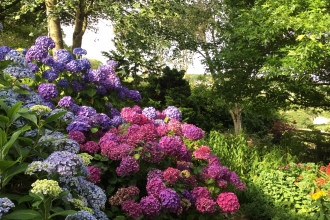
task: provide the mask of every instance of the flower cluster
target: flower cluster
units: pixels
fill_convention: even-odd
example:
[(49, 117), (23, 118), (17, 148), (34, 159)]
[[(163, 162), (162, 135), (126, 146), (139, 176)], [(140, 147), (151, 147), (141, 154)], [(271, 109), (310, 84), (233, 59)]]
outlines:
[(0, 219), (3, 213), (7, 213), (10, 209), (11, 208), (15, 207), (14, 203), (11, 200), (6, 197), (2, 198), (0, 198)]
[(55, 197), (59, 195), (63, 190), (60, 187), (57, 181), (44, 179), (42, 180), (38, 180), (31, 184), (32, 187), (31, 192), (34, 193), (41, 193), (41, 194)]

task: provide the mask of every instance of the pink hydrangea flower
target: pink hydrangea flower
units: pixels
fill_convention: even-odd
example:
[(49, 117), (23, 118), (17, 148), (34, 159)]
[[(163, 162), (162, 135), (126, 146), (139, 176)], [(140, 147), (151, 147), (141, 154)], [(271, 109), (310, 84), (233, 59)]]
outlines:
[(146, 189), (148, 193), (148, 195), (151, 195), (157, 198), (158, 198), (160, 191), (166, 188), (166, 186), (160, 177), (156, 177), (149, 180), (148, 181), (146, 185)]
[(191, 190), (191, 194), (195, 196), (196, 198), (197, 199), (203, 197), (203, 198), (207, 198), (211, 199), (211, 195), (209, 190), (205, 187), (199, 187), (201, 186), (193, 188), (193, 190)]
[(210, 149), (208, 146), (202, 146), (198, 148), (193, 152), (194, 157), (198, 159), (207, 160), (208, 160), (211, 150)]
[(179, 170), (175, 168), (170, 167), (165, 170), (164, 169), (163, 176), (164, 180), (168, 182), (171, 186), (172, 185), (180, 178), (180, 172), (181, 174), (180, 170)]
[(217, 207), (216, 206), (216, 202), (209, 198), (201, 197), (199, 198), (197, 198), (195, 205), (196, 205), (196, 209), (200, 212), (205, 213), (212, 213), (216, 212)]
[(224, 212), (231, 213), (231, 214), (237, 212), (235, 211), (239, 210), (240, 206), (237, 196), (234, 193), (230, 192), (224, 192), (219, 194), (216, 201), (219, 206)]
[(122, 210), (126, 212), (129, 216), (135, 219), (136, 219), (143, 215), (142, 209), (140, 204), (136, 202), (133, 200), (125, 200), (121, 205)]
[(82, 144), (80, 145), (80, 149), (82, 152), (86, 152), (88, 153), (93, 154), (97, 153), (100, 149), (100, 147), (97, 142), (92, 141), (88, 141), (84, 144)]

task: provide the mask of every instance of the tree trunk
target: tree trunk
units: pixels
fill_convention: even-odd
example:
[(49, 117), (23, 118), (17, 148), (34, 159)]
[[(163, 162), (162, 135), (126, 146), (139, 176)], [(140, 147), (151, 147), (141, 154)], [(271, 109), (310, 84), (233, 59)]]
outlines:
[(50, 37), (54, 40), (55, 44), (55, 50), (62, 49), (64, 48), (63, 43), (63, 38), (62, 34), (60, 21), (58, 17), (56, 15), (52, 13), (52, 9), (56, 7), (57, 1), (58, 0), (47, 0), (45, 1), (46, 5), (46, 9), (48, 24), (48, 33)]
[(75, 23), (72, 41), (72, 50), (75, 48), (80, 48), (82, 45), (82, 39), (87, 27), (87, 18), (88, 16), (86, 12), (83, 4), (83, 0), (79, 0), (79, 4), (76, 9)]
[(242, 109), (239, 104), (235, 103), (235, 107), (229, 111), (234, 123), (234, 127), (235, 135), (239, 135), (242, 129)]

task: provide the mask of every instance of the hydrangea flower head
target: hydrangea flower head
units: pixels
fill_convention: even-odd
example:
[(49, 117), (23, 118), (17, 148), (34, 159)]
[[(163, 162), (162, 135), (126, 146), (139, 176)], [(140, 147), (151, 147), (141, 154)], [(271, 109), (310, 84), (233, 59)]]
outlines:
[(143, 215), (143, 213), (140, 204), (136, 202), (133, 200), (125, 200), (121, 205), (121, 209), (127, 213), (128, 213), (129, 216), (135, 219), (136, 219)]
[(0, 219), (3, 213), (7, 213), (10, 209), (11, 208), (15, 207), (14, 203), (11, 200), (6, 197), (2, 198), (0, 198)]
[(140, 167), (138, 161), (134, 158), (130, 156), (126, 156), (128, 157), (124, 157), (121, 161), (119, 167), (116, 168), (116, 173), (120, 176), (128, 175), (132, 173), (137, 173), (140, 169)]
[(98, 143), (94, 141), (87, 141), (85, 144), (81, 144), (80, 147), (81, 152), (86, 152), (91, 154), (95, 154), (96, 153), (100, 150), (100, 147)]
[(58, 96), (58, 91), (55, 84), (49, 83), (42, 83), (44, 84), (40, 84), (38, 88), (38, 94), (45, 100), (49, 100)]
[(166, 188), (166, 186), (161, 178), (157, 177), (155, 177), (148, 180), (146, 185), (146, 189), (148, 193), (148, 195), (151, 195), (157, 198), (159, 197), (159, 195), (160, 191)]
[(164, 180), (168, 182), (171, 186), (172, 185), (179, 179), (181, 173), (180, 170), (176, 169), (177, 168), (168, 167), (165, 171), (164, 169), (163, 176)]
[(196, 205), (196, 209), (200, 212), (205, 213), (212, 213), (216, 212), (217, 208), (216, 206), (216, 202), (209, 198), (201, 197), (199, 198), (197, 198), (195, 205)]
[(66, 88), (69, 86), (69, 83), (67, 79), (62, 79), (58, 80), (57, 84), (59, 87)]
[(76, 115), (81, 116), (90, 117), (94, 115), (95, 113), (96, 115), (96, 111), (93, 107), (87, 106), (81, 106), (77, 112)]
[(69, 220), (97, 220), (97, 219), (93, 214), (88, 211), (82, 210), (79, 211), (73, 215), (69, 215), (64, 219)]
[(182, 127), (183, 135), (187, 138), (192, 140), (196, 140), (200, 139), (204, 137), (204, 131), (196, 126), (192, 124), (188, 124), (186, 123), (182, 125)]
[(163, 136), (159, 141), (159, 143), (164, 152), (169, 155), (173, 156), (177, 156), (178, 153), (183, 143), (180, 137), (178, 136)]
[(67, 63), (74, 59), (74, 58), (67, 50), (63, 49), (58, 49), (60, 50), (55, 51), (54, 55), (55, 55), (57, 61), (63, 63)]
[(30, 111), (34, 112), (38, 115), (44, 115), (51, 112), (53, 110), (47, 106), (41, 105), (35, 105), (31, 107), (30, 110)]
[(25, 56), (26, 60), (30, 62), (34, 60), (42, 62), (41, 61), (48, 56), (48, 51), (45, 49), (39, 46), (35, 45), (32, 45), (28, 50)]
[(70, 131), (68, 134), (68, 136), (69, 138), (74, 140), (78, 142), (80, 144), (84, 143), (86, 139), (86, 138), (83, 132), (79, 131)]
[(58, 106), (63, 107), (71, 107), (74, 103), (74, 99), (70, 96), (65, 96), (61, 98), (58, 102)]
[(42, 74), (42, 78), (44, 79), (47, 79), (49, 83), (50, 82), (51, 82), (58, 78), (58, 73), (50, 69), (45, 70)]
[(153, 107), (146, 107), (148, 108), (144, 108), (142, 112), (142, 114), (143, 114), (149, 118), (150, 119), (156, 119), (157, 115), (156, 113), (156, 109)]
[(202, 146), (198, 148), (193, 152), (194, 157), (198, 159), (204, 160), (208, 160), (211, 150), (210, 149), (208, 146)]
[(153, 196), (146, 196), (142, 198), (141, 197), (140, 204), (141, 208), (143, 212), (148, 218), (152, 218), (157, 216), (160, 214), (161, 208), (162, 208), (160, 203), (158, 199)]
[(159, 198), (162, 206), (166, 208), (169, 212), (176, 213), (180, 210), (181, 206), (181, 201), (180, 197), (175, 190), (168, 188), (161, 190), (159, 194)]
[(87, 53), (88, 52), (84, 49), (80, 48), (74, 48), (73, 50), (73, 54), (79, 56), (86, 55)]
[(102, 175), (100, 168), (99, 168), (95, 166), (87, 166), (87, 170), (89, 174), (88, 180), (95, 184), (100, 182), (101, 178), (101, 173)]
[(219, 194), (216, 201), (220, 208), (225, 212), (233, 214), (234, 213), (240, 208), (240, 205), (237, 197), (234, 193), (230, 192), (224, 192)]
[(51, 49), (55, 48), (55, 42), (52, 40), (53, 39), (47, 36), (40, 36), (36, 39), (35, 44), (36, 45), (45, 49)]
[(88, 117), (82, 116), (78, 116), (67, 126), (66, 130), (69, 132), (74, 131), (82, 131), (80, 132), (86, 131), (90, 131), (91, 127), (90, 121)]
[(54, 196), (55, 197), (59, 195), (63, 190), (60, 187), (57, 181), (45, 179), (41, 180), (37, 180), (33, 183), (31, 185), (32, 187), (31, 192), (34, 193), (40, 193), (44, 195)]
[(166, 117), (177, 119), (179, 121), (183, 120), (182, 119), (182, 115), (181, 112), (177, 107), (173, 106), (168, 106), (164, 111), (163, 109), (163, 113), (167, 116)]

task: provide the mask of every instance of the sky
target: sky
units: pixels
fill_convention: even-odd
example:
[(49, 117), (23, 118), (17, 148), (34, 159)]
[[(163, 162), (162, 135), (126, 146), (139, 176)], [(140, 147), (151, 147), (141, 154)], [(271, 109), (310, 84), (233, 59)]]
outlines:
[[(107, 61), (107, 57), (102, 56), (101, 52), (104, 51), (108, 52), (113, 49), (115, 49), (114, 43), (112, 41), (114, 34), (111, 25), (110, 21), (104, 20), (100, 20), (97, 26), (99, 30), (96, 33), (90, 30), (86, 31), (83, 37), (82, 46), (87, 52), (86, 58), (97, 59), (104, 63)], [(204, 69), (200, 62), (200, 59), (196, 56), (194, 59), (194, 64), (189, 66), (187, 73), (190, 74), (204, 74)], [(65, 34), (64, 40), (67, 45), (72, 45), (72, 40), (73, 26), (62, 26)]]

